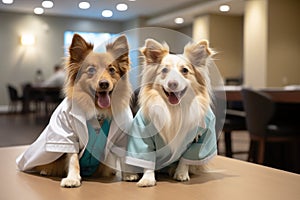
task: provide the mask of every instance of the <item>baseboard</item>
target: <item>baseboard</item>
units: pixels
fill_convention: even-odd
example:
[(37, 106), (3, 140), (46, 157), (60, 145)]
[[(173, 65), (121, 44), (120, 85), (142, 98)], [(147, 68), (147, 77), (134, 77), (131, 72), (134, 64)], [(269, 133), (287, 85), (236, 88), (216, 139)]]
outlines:
[[(0, 105), (0, 114), (4, 114), (9, 113), (9, 105)], [(18, 105), (17, 108), (17, 112), (21, 111), (21, 105)]]

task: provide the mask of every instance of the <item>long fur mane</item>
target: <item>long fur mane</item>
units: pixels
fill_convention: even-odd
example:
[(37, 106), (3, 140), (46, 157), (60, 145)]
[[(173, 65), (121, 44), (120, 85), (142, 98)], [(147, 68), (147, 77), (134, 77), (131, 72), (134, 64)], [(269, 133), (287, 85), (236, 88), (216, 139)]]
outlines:
[[(198, 43), (190, 43), (185, 46), (183, 55), (177, 55), (182, 56), (191, 64), (196, 81), (191, 81), (191, 86), (179, 105), (171, 105), (162, 98), (158, 90), (160, 86), (154, 82), (158, 73), (157, 70), (164, 56), (169, 55), (169, 47), (165, 44), (162, 45), (154, 40), (148, 39), (142, 51), (145, 57), (144, 65), (142, 73), (142, 79), (141, 84), (142, 86), (139, 97), (139, 101), (144, 117), (153, 122), (162, 137), (166, 143), (172, 143), (172, 140), (176, 137), (180, 137), (180, 140), (184, 139), (186, 133), (187, 133), (193, 128), (198, 125), (204, 126), (204, 121), (205, 115), (211, 103), (211, 89), (208, 69), (207, 64), (212, 54), (211, 50), (208, 47), (208, 41), (202, 41)], [(176, 144), (170, 146), (176, 148)]]

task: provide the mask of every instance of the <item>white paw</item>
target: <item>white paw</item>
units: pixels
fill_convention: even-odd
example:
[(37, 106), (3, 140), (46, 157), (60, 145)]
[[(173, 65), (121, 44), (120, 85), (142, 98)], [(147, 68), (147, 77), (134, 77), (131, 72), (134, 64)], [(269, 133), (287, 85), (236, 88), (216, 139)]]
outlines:
[(156, 185), (156, 181), (155, 179), (143, 178), (141, 180), (137, 182), (137, 186), (142, 187), (149, 187), (154, 186)]
[(189, 181), (190, 179), (188, 172), (189, 171), (176, 171), (173, 177), (174, 179), (178, 181), (183, 181), (181, 182), (185, 181)]
[(138, 180), (139, 176), (138, 174), (128, 173), (123, 173), (122, 176), (122, 180), (127, 181), (134, 181)]
[(49, 175), (47, 174), (49, 173), (45, 170), (41, 170), (40, 173), (40, 175), (45, 176)]
[(66, 177), (68, 178), (63, 178), (61, 181), (61, 187), (71, 188), (75, 187), (79, 187), (81, 185), (81, 181), (79, 177), (79, 179), (77, 178), (70, 178)]

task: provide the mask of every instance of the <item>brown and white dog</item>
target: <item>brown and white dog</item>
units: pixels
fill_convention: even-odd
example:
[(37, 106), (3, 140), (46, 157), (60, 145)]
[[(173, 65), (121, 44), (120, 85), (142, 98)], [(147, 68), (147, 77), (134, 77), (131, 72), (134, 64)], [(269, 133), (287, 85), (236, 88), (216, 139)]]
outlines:
[[(106, 52), (100, 53), (93, 51), (93, 45), (87, 42), (79, 35), (75, 33), (68, 51), (70, 55), (67, 61), (66, 70), (67, 75), (66, 82), (64, 89), (66, 97), (54, 112), (48, 125), (40, 136), (17, 160), (17, 164), (20, 170), (25, 171), (37, 171), (44, 175), (57, 176), (67, 176), (61, 180), (61, 187), (77, 187), (81, 185), (80, 165), (79, 161), (85, 150), (90, 139), (88, 134), (87, 123), (88, 120), (96, 119), (96, 126), (100, 129), (105, 118), (111, 121), (108, 139), (111, 134), (117, 134), (121, 131), (116, 131), (116, 127), (111, 133), (111, 126), (119, 124), (114, 122), (114, 114), (126, 113), (124, 121), (130, 122), (131, 113), (129, 109), (129, 105), (131, 89), (127, 73), (130, 69), (129, 62), (129, 49), (127, 39), (125, 35), (121, 35), (113, 42), (106, 45)], [(104, 164), (100, 164), (95, 174), (110, 175), (115, 171)], [(117, 138), (119, 135), (115, 135), (111, 137)]]
[[(133, 125), (139, 124), (131, 129), (132, 134), (140, 132), (136, 135), (144, 137), (143, 139), (130, 139), (128, 145), (128, 150), (132, 157), (127, 155), (126, 162), (129, 164), (144, 168), (144, 174), (137, 184), (139, 186), (152, 186), (156, 184), (154, 171), (161, 166), (165, 167), (165, 163), (172, 163), (175, 161), (180, 161), (173, 176), (175, 180), (184, 181), (189, 180), (189, 171), (194, 172), (202, 168), (189, 163), (186, 159), (182, 159), (183, 155), (190, 147), (194, 141), (202, 137), (202, 133), (196, 133), (196, 137), (190, 138), (189, 134), (194, 128), (199, 126), (208, 128), (207, 121), (211, 120), (209, 125), (212, 129), (209, 137), (215, 140), (214, 129), (214, 115), (210, 112), (211, 96), (211, 89), (208, 68), (208, 61), (212, 55), (212, 51), (208, 46), (208, 42), (204, 40), (197, 43), (190, 43), (185, 46), (183, 54), (178, 55), (170, 54), (168, 45), (165, 43), (162, 44), (152, 39), (147, 39), (142, 50), (145, 60), (143, 68), (140, 95), (139, 93), (140, 114), (142, 117), (134, 119)], [(155, 127), (160, 137), (153, 135), (150, 140), (147, 135), (143, 136), (143, 132), (147, 127), (140, 128), (142, 123), (151, 122)], [(170, 151), (161, 151), (165, 147), (160, 144), (163, 143), (169, 147)], [(138, 178), (137, 174), (127, 178), (127, 180), (133, 180)], [(217, 154), (213, 146), (212, 155)], [(206, 121), (208, 112), (211, 118)], [(144, 166), (152, 166), (149, 168)], [(150, 150), (153, 152), (146, 152)], [(143, 153), (145, 157), (141, 156)], [(148, 159), (147, 156), (152, 157)], [(211, 155), (206, 157), (210, 158)], [(186, 140), (190, 141), (184, 142)]]

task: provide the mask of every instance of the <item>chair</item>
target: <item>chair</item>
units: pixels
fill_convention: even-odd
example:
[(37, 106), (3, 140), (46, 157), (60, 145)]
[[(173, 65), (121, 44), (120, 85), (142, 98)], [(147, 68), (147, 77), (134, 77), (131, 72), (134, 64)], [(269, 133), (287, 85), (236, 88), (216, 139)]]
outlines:
[(19, 96), (18, 93), (17, 89), (13, 86), (9, 84), (8, 83), (7, 88), (8, 92), (10, 101), (9, 104), (9, 111), (13, 113), (17, 112), (17, 108), (18, 102), (22, 101), (23, 99), (23, 97)]
[(246, 130), (246, 126), (245, 115), (244, 111), (232, 109), (233, 108), (228, 108), (230, 109), (227, 109), (224, 123), (223, 130), (224, 134), (225, 150), (225, 154), (227, 157), (231, 157), (235, 154), (244, 154), (249, 152), (239, 151), (233, 151), (232, 148), (232, 132), (235, 131), (239, 131)]
[(48, 89), (49, 91), (44, 92), (43, 100), (45, 104), (45, 112), (46, 116), (48, 116), (52, 114), (52, 113), (55, 109), (62, 101), (64, 97), (62, 96), (62, 92), (60, 87), (53, 87)]
[(217, 96), (214, 100), (215, 114), (217, 119), (216, 122), (216, 129), (218, 133), (220, 131), (224, 132), (225, 154), (227, 157), (231, 157), (235, 154), (243, 154), (247, 153), (248, 155), (248, 150), (247, 152), (241, 151), (233, 151), (232, 148), (232, 138), (231, 136), (233, 131), (247, 130), (246, 129), (245, 114), (242, 107), (241, 102), (228, 102), (226, 103), (225, 99), (218, 97)]
[[(297, 125), (286, 122), (280, 121), (274, 121), (275, 117), (274, 114), (276, 110), (276, 104), (272, 100), (270, 96), (264, 93), (244, 88), (242, 91), (242, 96), (245, 110), (246, 114), (246, 123), (250, 136), (250, 144), (249, 155), (248, 160), (260, 164), (264, 164), (265, 158), (266, 143), (291, 143), (299, 141), (299, 128), (296, 128)], [(257, 148), (256, 148), (255, 144), (257, 144)]]

